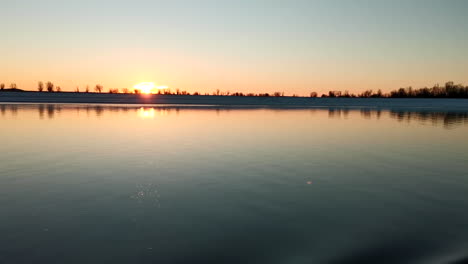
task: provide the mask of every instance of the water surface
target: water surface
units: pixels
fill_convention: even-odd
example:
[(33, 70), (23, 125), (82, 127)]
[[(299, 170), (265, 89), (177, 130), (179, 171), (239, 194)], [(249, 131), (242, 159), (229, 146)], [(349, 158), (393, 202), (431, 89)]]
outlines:
[(0, 209), (0, 263), (462, 263), (468, 256), (468, 112), (451, 112), (378, 111), (369, 109), (239, 109), (195, 106), (57, 105), (0, 104)]

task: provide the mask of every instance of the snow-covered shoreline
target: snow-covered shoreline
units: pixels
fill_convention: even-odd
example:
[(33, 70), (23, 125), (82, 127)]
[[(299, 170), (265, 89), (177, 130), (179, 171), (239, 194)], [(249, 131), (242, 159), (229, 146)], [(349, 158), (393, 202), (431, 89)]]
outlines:
[(61, 93), (17, 92), (2, 92), (0, 95), (0, 103), (42, 103), (107, 104), (137, 104), (146, 105), (185, 106), (235, 108), (268, 108), (283, 109), (306, 108), (339, 108), (360, 109), (365, 108), (399, 110), (423, 110), (446, 111), (468, 111), (468, 99), (433, 99), (411, 98), (400, 99), (394, 98), (320, 98), (298, 97), (248, 97), (226, 96), (215, 96), (167, 95), (122, 94), (76, 93), (65, 92)]

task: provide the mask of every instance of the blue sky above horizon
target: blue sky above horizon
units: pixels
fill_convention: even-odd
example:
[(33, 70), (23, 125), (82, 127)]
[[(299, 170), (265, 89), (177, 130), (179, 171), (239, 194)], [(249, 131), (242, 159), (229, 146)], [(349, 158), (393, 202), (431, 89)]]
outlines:
[(37, 82), (50, 80), (68, 90), (100, 83), (106, 88), (132, 87), (136, 83), (146, 81), (190, 91), (211, 92), (215, 90), (266, 92), (283, 91), (287, 94), (307, 94), (311, 91), (346, 90), (357, 92), (366, 89), (382, 89), (386, 91), (403, 86), (427, 86), (451, 80), (455, 82), (468, 84), (468, 15), (468, 1), (457, 0), (449, 1), (369, 1), (176, 1), (101, 1), (18, 0), (2, 3), (3, 21), (0, 25), (2, 62), (0, 66), (0, 83), (16, 82), (20, 88), (35, 89)]

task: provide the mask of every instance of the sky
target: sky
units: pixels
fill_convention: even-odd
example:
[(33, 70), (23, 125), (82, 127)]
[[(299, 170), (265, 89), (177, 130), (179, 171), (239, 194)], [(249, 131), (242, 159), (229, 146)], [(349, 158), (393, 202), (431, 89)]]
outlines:
[(130, 88), (141, 82), (150, 82), (176, 89), (211, 93), (216, 90), (263, 93), (279, 91), (288, 94), (306, 95), (313, 91), (324, 93), (331, 90), (358, 92), (368, 89), (388, 91), (406, 86), (421, 87), (451, 81), (468, 85), (468, 0), (392, 0), (319, 1), (307, 0), (232, 0), (190, 0), (184, 1), (134, 0), (130, 1), (112, 0), (41, 0), (0, 0), (1, 20), (0, 31), (0, 82), (8, 85), (14, 81), (20, 89), (35, 90), (39, 81), (51, 81), (69, 91), (89, 85), (103, 84), (105, 90), (112, 88)]

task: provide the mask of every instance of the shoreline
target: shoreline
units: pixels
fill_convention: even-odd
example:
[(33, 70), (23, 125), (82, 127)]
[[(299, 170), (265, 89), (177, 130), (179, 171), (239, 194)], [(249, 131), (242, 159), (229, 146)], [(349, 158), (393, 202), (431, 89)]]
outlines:
[(200, 107), (205, 106), (227, 108), (265, 108), (286, 109), (309, 108), (337, 108), (360, 109), (366, 108), (381, 109), (433, 110), (448, 111), (468, 111), (468, 99), (448, 98), (322, 98), (300, 97), (260, 97), (238, 96), (194, 95), (170, 95), (148, 94), (124, 94), (90, 93), (62, 92), (58, 93), (38, 92), (0, 92), (0, 103), (4, 104), (13, 103), (44, 104), (101, 104), (148, 105), (154, 105), (170, 107), (180, 106)]

